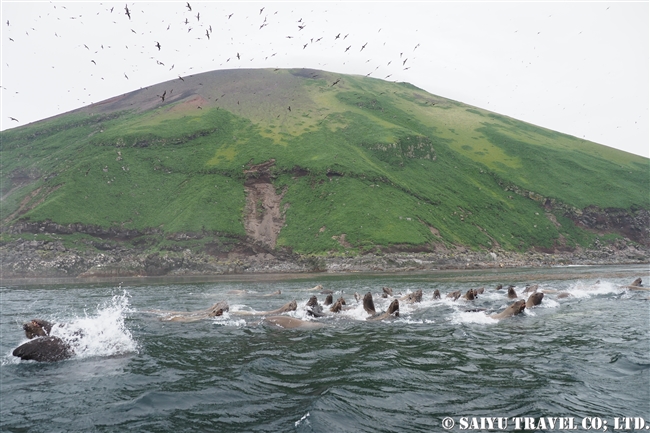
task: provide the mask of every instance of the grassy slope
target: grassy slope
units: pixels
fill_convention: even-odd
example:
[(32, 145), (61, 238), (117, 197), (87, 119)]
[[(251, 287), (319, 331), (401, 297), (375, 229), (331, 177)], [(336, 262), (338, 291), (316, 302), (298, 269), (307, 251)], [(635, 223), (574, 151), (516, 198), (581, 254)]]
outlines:
[[(117, 104), (97, 107), (2, 133), (2, 221), (29, 202), (20, 218), (141, 229), (155, 226), (167, 232), (208, 230), (243, 235), (244, 167), (274, 158), (275, 187), (287, 189), (283, 201), (289, 206), (278, 244), (303, 252), (343, 251), (340, 235), (355, 248), (367, 249), (377, 245), (424, 246), (462, 244), (477, 248), (501, 247), (520, 250), (533, 246), (552, 247), (562, 236), (570, 244), (588, 244), (593, 236), (577, 229), (558, 214), (559, 228), (548, 219), (538, 203), (505, 191), (497, 181), (529, 190), (576, 207), (650, 208), (648, 189), (648, 160), (429, 94), (410, 85), (316, 71), (259, 71), (214, 72), (158, 85), (125, 97)], [(172, 88), (174, 97), (162, 105), (156, 95)], [(113, 111), (138, 106), (152, 107), (142, 112)], [(293, 176), (295, 166), (308, 170), (308, 176)], [(20, 187), (27, 176), (39, 179)]]

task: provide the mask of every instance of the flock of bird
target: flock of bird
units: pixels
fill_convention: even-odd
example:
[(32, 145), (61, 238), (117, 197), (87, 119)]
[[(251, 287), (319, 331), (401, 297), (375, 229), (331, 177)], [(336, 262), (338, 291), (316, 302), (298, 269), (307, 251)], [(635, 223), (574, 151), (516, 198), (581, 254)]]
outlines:
[[(183, 46), (193, 53), (195, 64), (201, 63), (203, 56), (214, 56), (211, 69), (243, 67), (244, 49), (251, 49), (251, 45), (239, 43), (233, 36), (240, 37), (241, 31), (247, 22), (249, 28), (255, 27), (260, 34), (244, 34), (243, 37), (262, 41), (255, 49), (255, 55), (262, 55), (265, 61), (281, 57), (297, 58), (300, 63), (301, 52), (312, 46), (319, 50), (335, 50), (338, 46), (339, 62), (353, 61), (352, 53), (356, 50), (357, 54), (366, 53), (373, 44), (380, 52), (386, 45), (377, 35), (381, 34), (381, 27), (375, 36), (370, 36), (368, 31), (360, 31), (364, 36), (336, 31), (327, 36), (323, 20), (328, 21), (322, 15), (314, 14), (309, 18), (279, 19), (277, 14), (286, 15), (286, 11), (268, 12), (266, 6), (250, 11), (234, 23), (241, 10), (224, 13), (221, 7), (208, 9), (202, 2), (198, 5), (202, 10), (196, 10), (189, 1), (184, 5), (176, 3), (174, 15), (181, 14), (181, 18), (163, 19), (163, 26), (149, 22), (145, 10), (135, 10), (142, 6), (136, 3), (124, 5), (123, 12), (116, 5), (97, 11), (96, 15), (110, 20), (124, 31), (128, 28), (132, 36), (137, 34), (141, 55), (133, 66), (133, 74), (145, 67), (139, 64), (155, 60), (157, 66), (168, 67), (168, 71), (173, 71), (179, 60), (185, 62), (185, 71), (173, 75), (183, 81), (183, 75), (190, 75), (195, 67), (190, 59), (184, 58)], [(114, 78), (116, 70), (114, 56), (109, 60), (103, 61), (107, 51), (117, 49), (122, 41), (130, 40), (122, 33), (116, 32), (104, 37), (105, 41), (99, 44), (88, 41), (76, 41), (76, 45), (85, 49), (88, 63), (98, 68), (89, 71), (93, 77), (98, 71)], [(407, 71), (420, 43), (395, 54), (395, 58), (387, 62), (382, 52), (386, 69), (396, 65)], [(58, 5), (59, 20), (67, 15), (69, 19), (82, 23), (86, 16), (82, 14), (70, 15), (65, 5)], [(133, 50), (133, 44), (125, 43), (123, 53), (125, 62), (133, 61), (128, 50)], [(376, 61), (376, 66), (365, 75), (372, 76), (383, 66)], [(65, 34), (66, 30), (64, 26), (53, 33), (56, 38), (60, 38), (59, 33)], [(197, 51), (192, 46), (195, 40), (204, 40)], [(150, 37), (151, 50), (142, 42), (144, 37)], [(129, 80), (131, 72), (122, 70), (123, 79)], [(18, 36), (9, 38), (10, 43), (20, 43)], [(97, 85), (102, 86), (106, 76), (101, 76)], [(12, 22), (7, 18), (6, 27), (11, 31)], [(78, 98), (80, 106), (90, 102)], [(379, 78), (388, 79), (392, 77), (391, 73)], [(16, 117), (9, 117), (11, 121), (20, 122)], [(365, 64), (372, 62), (372, 58), (367, 58)], [(329, 39), (330, 45), (322, 46)], [(233, 51), (228, 55), (227, 51), (232, 47)], [(57, 9), (57, 4), (52, 4), (53, 9)], [(287, 27), (287, 21), (294, 22)], [(271, 47), (264, 47), (264, 41)], [(240, 63), (232, 66), (234, 60)], [(165, 95), (158, 95), (164, 101)], [(254, 61), (256, 57), (251, 57), (250, 62)], [(361, 43), (360, 37), (366, 37)], [(31, 35), (26, 31), (26, 38)], [(92, 98), (92, 92), (87, 95)], [(281, 54), (283, 48), (286, 52)]]

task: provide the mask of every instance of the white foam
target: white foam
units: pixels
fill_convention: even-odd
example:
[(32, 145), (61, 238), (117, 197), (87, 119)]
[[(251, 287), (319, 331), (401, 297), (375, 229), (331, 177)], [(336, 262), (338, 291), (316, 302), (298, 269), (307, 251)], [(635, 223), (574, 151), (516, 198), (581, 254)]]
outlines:
[(64, 326), (54, 326), (50, 335), (58, 337), (68, 342), (75, 353), (75, 357), (80, 358), (99, 356), (108, 356), (128, 353), (137, 351), (137, 345), (130, 332), (125, 325), (125, 317), (130, 311), (128, 294), (126, 290), (122, 295), (117, 295), (104, 305), (99, 305), (94, 314), (66, 321)]
[(468, 312), (460, 311), (453, 314), (451, 318), (451, 324), (464, 324), (468, 323), (481, 324), (494, 324), (498, 322), (498, 321), (490, 317), (484, 312), (481, 311), (477, 312)]

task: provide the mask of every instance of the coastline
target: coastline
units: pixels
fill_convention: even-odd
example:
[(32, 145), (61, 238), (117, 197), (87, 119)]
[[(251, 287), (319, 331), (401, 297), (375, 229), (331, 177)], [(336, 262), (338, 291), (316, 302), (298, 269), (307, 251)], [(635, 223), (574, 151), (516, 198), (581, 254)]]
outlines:
[(359, 277), (406, 277), (419, 280), (444, 281), (499, 281), (507, 278), (526, 281), (542, 278), (562, 280), (576, 278), (629, 277), (631, 272), (622, 268), (631, 266), (646, 274), (650, 271), (650, 251), (639, 248), (628, 248), (603, 254), (602, 250), (549, 254), (536, 252), (518, 253), (502, 251), (496, 252), (484, 252), (463, 251), (452, 253), (393, 253), (343, 257), (298, 256), (290, 260), (276, 258), (267, 254), (263, 257), (238, 257), (220, 261), (186, 255), (185, 259), (179, 261), (176, 257), (156, 256), (158, 266), (151, 266), (152, 256), (140, 258), (144, 264), (149, 261), (150, 266), (138, 265), (137, 258), (129, 258), (101, 255), (97, 259), (107, 261), (102, 263), (87, 262), (84, 268), (77, 267), (68, 270), (56, 265), (61, 261), (71, 263), (64, 253), (49, 258), (20, 256), (21, 260), (17, 261), (15, 256), (1, 255), (0, 287), (17, 286), (103, 284), (123, 284), (134, 285), (174, 283), (252, 282), (328, 279)]

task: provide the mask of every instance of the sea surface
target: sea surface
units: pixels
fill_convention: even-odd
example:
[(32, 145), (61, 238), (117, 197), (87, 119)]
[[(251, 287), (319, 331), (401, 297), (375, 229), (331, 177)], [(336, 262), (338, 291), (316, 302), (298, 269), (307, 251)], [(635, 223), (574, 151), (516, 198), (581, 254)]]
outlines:
[[(303, 279), (246, 282), (83, 284), (0, 287), (0, 431), (17, 432), (439, 432), (455, 423), (448, 431), (488, 431), (487, 417), (505, 420), (502, 431), (515, 431), (516, 421), (537, 431), (561, 431), (555, 418), (575, 427), (574, 431), (629, 431), (650, 428), (650, 292), (624, 288), (639, 276), (650, 287), (650, 270), (646, 266), (582, 267), (392, 275), (313, 275)], [(22, 361), (11, 355), (14, 348), (27, 341), (21, 325), (35, 317), (66, 325), (54, 330), (63, 338), (70, 338), (76, 353), (72, 359), (48, 363)], [(422, 289), (424, 294), (421, 304), (400, 303), (399, 317), (372, 323), (353, 294), (373, 293), (376, 310), (385, 310), (392, 298), (381, 298), (382, 287), (391, 287), (396, 297)], [(488, 316), (513, 303), (497, 285), (514, 285), (519, 297), (528, 283), (548, 292), (540, 305), (517, 316), (498, 321)], [(291, 316), (324, 324), (318, 329), (282, 329), (251, 313), (275, 309), (294, 299), (298, 303)], [(316, 320), (307, 315), (304, 304), (315, 294), (322, 305), (326, 295), (311, 289), (320, 284), (346, 300), (347, 311)], [(231, 310), (223, 316), (176, 323), (160, 310), (189, 311), (202, 310), (219, 301), (227, 301)], [(486, 291), (473, 301), (446, 299), (445, 293), (482, 287)], [(435, 288), (443, 294), (442, 300), (432, 300)], [(70, 337), (80, 330), (83, 337)]]

